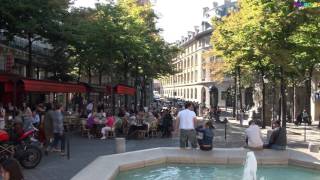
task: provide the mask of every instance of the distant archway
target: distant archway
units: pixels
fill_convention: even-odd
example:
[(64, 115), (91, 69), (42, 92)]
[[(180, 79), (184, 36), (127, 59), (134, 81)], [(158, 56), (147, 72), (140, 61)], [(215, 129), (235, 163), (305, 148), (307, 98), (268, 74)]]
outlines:
[(219, 100), (219, 92), (217, 87), (213, 86), (212, 85), (209, 89), (210, 95), (210, 106), (214, 108), (216, 108), (218, 106)]

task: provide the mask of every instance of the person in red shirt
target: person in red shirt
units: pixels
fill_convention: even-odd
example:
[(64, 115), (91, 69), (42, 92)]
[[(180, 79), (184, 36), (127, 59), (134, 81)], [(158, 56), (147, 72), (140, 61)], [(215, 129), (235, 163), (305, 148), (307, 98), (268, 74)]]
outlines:
[(110, 117), (109, 115), (106, 119), (105, 128), (104, 126), (101, 130), (102, 137), (101, 138), (102, 140), (106, 139), (106, 136), (107, 132), (113, 130), (113, 127), (115, 122), (115, 118), (112, 114)]

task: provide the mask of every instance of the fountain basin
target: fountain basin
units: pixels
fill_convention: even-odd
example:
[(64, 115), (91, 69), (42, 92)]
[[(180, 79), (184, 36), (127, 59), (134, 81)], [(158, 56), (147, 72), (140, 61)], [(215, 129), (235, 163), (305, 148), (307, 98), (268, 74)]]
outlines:
[[(173, 179), (178, 180), (197, 179), (206, 180), (213, 180), (217, 179), (222, 180), (242, 180), (243, 166), (231, 165), (215, 165), (175, 164), (167, 164), (165, 165), (159, 165), (146, 167), (144, 168), (127, 171), (120, 172), (116, 179), (117, 180), (142, 180), (153, 180), (158, 179), (165, 180), (169, 180)], [(257, 180), (263, 179), (264, 180), (274, 180), (278, 179), (285, 180), (301, 180), (301, 178), (311, 180), (320, 180), (320, 172), (315, 170), (311, 170), (294, 166), (268, 166), (264, 165), (260, 166), (257, 172)]]
[[(115, 179), (120, 172), (141, 168), (154, 165), (178, 163), (179, 164), (204, 164), (227, 165), (243, 165), (246, 158), (246, 154), (249, 150), (242, 148), (216, 148), (209, 152), (205, 152), (198, 150), (181, 150), (178, 148), (154, 148), (156, 149), (151, 149), (104, 156), (99, 157), (73, 177), (72, 180), (107, 180)], [(262, 165), (293, 165), (320, 170), (320, 160), (316, 156), (291, 149), (284, 151), (266, 150), (254, 152), (258, 163), (258, 168)]]

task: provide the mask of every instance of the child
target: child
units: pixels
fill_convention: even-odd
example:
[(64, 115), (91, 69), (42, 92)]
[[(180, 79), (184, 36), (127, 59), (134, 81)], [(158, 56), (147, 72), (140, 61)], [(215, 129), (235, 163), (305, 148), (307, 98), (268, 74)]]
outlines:
[(214, 128), (211, 122), (211, 121), (206, 122), (204, 129), (202, 126), (196, 128), (196, 130), (198, 135), (197, 137), (199, 145), (201, 150), (205, 151), (209, 151), (212, 150), (213, 144), (212, 146), (214, 134), (213, 131)]

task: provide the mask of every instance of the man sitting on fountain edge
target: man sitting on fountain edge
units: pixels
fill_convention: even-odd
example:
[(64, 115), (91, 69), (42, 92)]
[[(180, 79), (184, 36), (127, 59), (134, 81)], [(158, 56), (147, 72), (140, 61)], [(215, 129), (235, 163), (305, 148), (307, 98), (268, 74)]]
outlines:
[(286, 133), (285, 129), (283, 129), (280, 125), (280, 121), (278, 120), (272, 123), (273, 130), (269, 140), (269, 143), (263, 146), (266, 148), (269, 148), (277, 150), (284, 150), (286, 149), (287, 141), (286, 137)]

